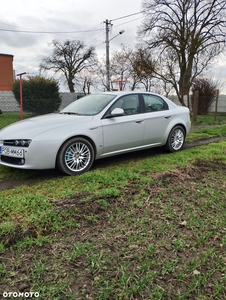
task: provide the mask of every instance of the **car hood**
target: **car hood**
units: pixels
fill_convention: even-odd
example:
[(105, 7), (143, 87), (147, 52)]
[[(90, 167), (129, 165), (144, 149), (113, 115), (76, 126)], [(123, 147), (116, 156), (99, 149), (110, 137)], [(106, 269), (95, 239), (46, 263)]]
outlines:
[(64, 114), (48, 114), (46, 115), (40, 116), (26, 119), (12, 124), (0, 130), (0, 140), (11, 139), (28, 139), (32, 138), (41, 133), (51, 130), (66, 126), (73, 125), (85, 122), (91, 121), (93, 118), (93, 116), (84, 116)]

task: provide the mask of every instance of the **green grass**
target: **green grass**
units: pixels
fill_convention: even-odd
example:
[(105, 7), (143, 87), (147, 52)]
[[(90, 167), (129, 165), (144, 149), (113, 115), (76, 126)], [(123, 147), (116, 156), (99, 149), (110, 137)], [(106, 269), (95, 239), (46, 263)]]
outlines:
[(193, 131), (193, 130), (189, 133), (186, 139), (187, 142), (191, 142), (200, 140), (205, 139), (217, 137), (221, 137), (226, 136), (226, 124), (224, 127), (224, 125), (220, 127), (205, 128), (197, 129)]
[[(16, 113), (8, 113), (4, 114), (0, 114), (0, 129), (4, 128), (4, 127), (21, 120), (20, 114)], [(23, 116), (24, 119), (29, 117), (32, 115), (28, 113), (24, 113)]]
[[(0, 291), (19, 292), (25, 285), (26, 291), (39, 292), (39, 299), (54, 300), (58, 299), (139, 300), (173, 299), (178, 300), (196, 299), (203, 300), (222, 300), (226, 298), (226, 271), (225, 258), (226, 240), (225, 236), (226, 182), (226, 140), (217, 143), (191, 148), (172, 154), (166, 154), (155, 149), (113, 159), (108, 159), (95, 163), (90, 171), (80, 176), (71, 177), (61, 176), (56, 172), (20, 170), (0, 166), (0, 180), (7, 182), (14, 181), (16, 187), (0, 191)], [(225, 135), (224, 127), (201, 129), (189, 134), (192, 141), (200, 138)]]
[[(202, 115), (204, 116), (199, 115), (197, 118), (196, 126), (197, 125), (202, 125), (200, 126), (211, 125), (221, 125), (226, 124), (226, 113), (219, 113), (216, 115), (216, 119), (214, 113), (210, 113), (207, 115)], [(191, 119), (192, 121), (192, 118)]]
[[(174, 154), (165, 154), (136, 158), (114, 165), (106, 166), (102, 169), (97, 168), (81, 176), (73, 177), (58, 177), (37, 183), (31, 186), (24, 185), (13, 189), (1, 191), (0, 234), (2, 244), (0, 285), (14, 291), (18, 291), (18, 282), (32, 282), (31, 290), (40, 293), (42, 299), (83, 299), (89, 295), (96, 299), (181, 299), (209, 299), (210, 295), (215, 299), (223, 299), (225, 295), (225, 279), (224, 250), (226, 245), (224, 234), (225, 222), (226, 142), (222, 142), (185, 150)], [(25, 264), (29, 271), (24, 273), (20, 270)]]

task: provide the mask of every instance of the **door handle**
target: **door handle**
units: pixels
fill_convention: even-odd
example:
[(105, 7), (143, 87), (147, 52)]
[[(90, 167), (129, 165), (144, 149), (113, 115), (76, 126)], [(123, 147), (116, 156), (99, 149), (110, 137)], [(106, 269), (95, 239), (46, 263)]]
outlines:
[(170, 116), (165, 116), (166, 119), (170, 119), (172, 117)]
[(89, 128), (89, 130), (94, 130), (98, 128), (98, 126), (94, 127)]
[(137, 123), (141, 123), (145, 120), (143, 119), (139, 120), (134, 121)]

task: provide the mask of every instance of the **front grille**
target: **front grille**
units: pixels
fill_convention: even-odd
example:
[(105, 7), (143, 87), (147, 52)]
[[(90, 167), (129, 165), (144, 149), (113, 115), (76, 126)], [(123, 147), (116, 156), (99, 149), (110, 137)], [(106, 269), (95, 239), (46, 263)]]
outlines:
[(8, 146), (15, 146), (14, 140), (5, 140), (4, 142), (3, 140), (3, 145)]
[(9, 156), (0, 155), (0, 160), (3, 162), (8, 163), (14, 165), (24, 165), (25, 161), (23, 158), (7, 157)]

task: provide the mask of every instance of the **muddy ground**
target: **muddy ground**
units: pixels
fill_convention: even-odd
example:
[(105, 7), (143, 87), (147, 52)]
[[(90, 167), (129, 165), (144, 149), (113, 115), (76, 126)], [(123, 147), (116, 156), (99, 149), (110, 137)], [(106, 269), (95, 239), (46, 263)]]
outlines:
[[(119, 206), (126, 212), (130, 212), (132, 217), (140, 219), (147, 214), (152, 216), (146, 225), (149, 229), (146, 234), (146, 238), (142, 238), (140, 244), (136, 244), (136, 236), (142, 236), (137, 226), (132, 223), (126, 226), (124, 218), (109, 222), (108, 211), (101, 206), (97, 199), (93, 198), (92, 201), (85, 202), (81, 200), (81, 195), (76, 195), (53, 202), (57, 211), (75, 209), (74, 218), (83, 226), (54, 234), (53, 241), (40, 246), (37, 245), (23, 251), (19, 255), (13, 246), (20, 238), (19, 234), (13, 238), (8, 251), (1, 257), (2, 263), (6, 266), (8, 274), (1, 273), (11, 283), (10, 291), (24, 292), (38, 289), (43, 296), (52, 286), (56, 286), (63, 282), (68, 282), (69, 287), (64, 289), (73, 294), (75, 298), (69, 298), (68, 294), (58, 293), (56, 297), (47, 297), (42, 296), (38, 299), (80, 300), (85, 299), (96, 300), (101, 299), (116, 300), (114, 293), (106, 298), (100, 296), (101, 290), (98, 290), (98, 284), (103, 278), (117, 290), (119, 286), (119, 278), (123, 278), (119, 266), (128, 261), (128, 272), (137, 274), (137, 278), (142, 278), (143, 274), (141, 269), (136, 267), (143, 262), (137, 262), (137, 256), (142, 253), (149, 245), (153, 238), (151, 234), (154, 229), (153, 224), (170, 223), (174, 225), (177, 230), (176, 238), (179, 240), (185, 236), (187, 245), (183, 251), (174, 250), (175, 232), (168, 231), (168, 244), (161, 244), (163, 236), (159, 233), (154, 237), (156, 255), (160, 258), (151, 267), (153, 271), (161, 273), (149, 283), (147, 289), (143, 288), (140, 292), (135, 291), (129, 298), (116, 298), (134, 300), (149, 299), (147, 291), (159, 287), (166, 292), (167, 296), (160, 298), (165, 300), (180, 299), (198, 299), (223, 300), (226, 296), (224, 291), (218, 292), (217, 297), (212, 297), (216, 292), (215, 285), (217, 281), (223, 285), (224, 276), (222, 264), (217, 265), (216, 257), (221, 258), (226, 256), (222, 244), (224, 232), (220, 227), (216, 236), (209, 238), (206, 248), (202, 249), (203, 253), (210, 248), (215, 250), (214, 256), (202, 263), (199, 272), (206, 274), (212, 272), (207, 284), (193, 290), (187, 298), (179, 298), (179, 294), (189, 289), (195, 273), (186, 276), (186, 281), (178, 280), (179, 272), (187, 267), (187, 263), (193, 260), (194, 256), (203, 257), (201, 250), (197, 248), (194, 232), (183, 222), (178, 223), (177, 218), (169, 219), (162, 211), (162, 207), (150, 201), (156, 194), (160, 195), (165, 183), (171, 192), (176, 187), (176, 192), (165, 195), (161, 198), (162, 203), (169, 203), (173, 196), (175, 204), (173, 210), (179, 215), (183, 215), (184, 210), (188, 209), (190, 204), (194, 203), (198, 208), (202, 199), (196, 199), (193, 194), (199, 187), (199, 183), (208, 178), (214, 171), (219, 177), (213, 179), (212, 184), (217, 184), (219, 194), (225, 190), (224, 183), (218, 180), (226, 173), (226, 164), (216, 161), (195, 161), (193, 166), (188, 166), (181, 170), (176, 170), (155, 174), (155, 180), (146, 185), (147, 199), (142, 207), (133, 207), (132, 202), (133, 196), (140, 193), (139, 187), (131, 180), (122, 192), (126, 200), (122, 202), (117, 197), (108, 199), (112, 212), (116, 212)], [(65, 254), (73, 250), (74, 244), (79, 243), (96, 245), (92, 254), (99, 258), (101, 254), (101, 260), (95, 263), (90, 261), (90, 257), (85, 255), (68, 260)], [(48, 171), (44, 176), (24, 182), (22, 180), (3, 182), (1, 188), (11, 188), (17, 185), (26, 183), (33, 184), (38, 181), (62, 175), (54, 171)], [(129, 159), (128, 156), (120, 156), (117, 161), (109, 159), (96, 163), (93, 168), (103, 168), (110, 164), (119, 163)], [(178, 259), (177, 269), (169, 273), (164, 271), (167, 261)], [(84, 217), (91, 215), (98, 216), (98, 223), (93, 223)], [(6, 280), (0, 286), (0, 290), (9, 291), (9, 285)], [(26, 234), (34, 237), (38, 233), (31, 228)], [(211, 232), (211, 222), (206, 222), (205, 232)], [(144, 155), (151, 155), (145, 151), (133, 157), (139, 159)], [(181, 196), (187, 194), (185, 204), (181, 205)], [(37, 266), (41, 268), (45, 261), (45, 266), (38, 274)], [(152, 155), (160, 154), (160, 150), (153, 150)], [(216, 217), (218, 212), (213, 210), (211, 218)], [(135, 238), (133, 243), (127, 237), (130, 233), (130, 238)], [(198, 145), (188, 145), (184, 147), (193, 147)], [(121, 250), (126, 248), (126, 254)], [(130, 285), (129, 278), (126, 284)], [(162, 186), (157, 183), (162, 181)], [(201, 293), (204, 298), (199, 298)], [(102, 259), (107, 256), (107, 260)]]

